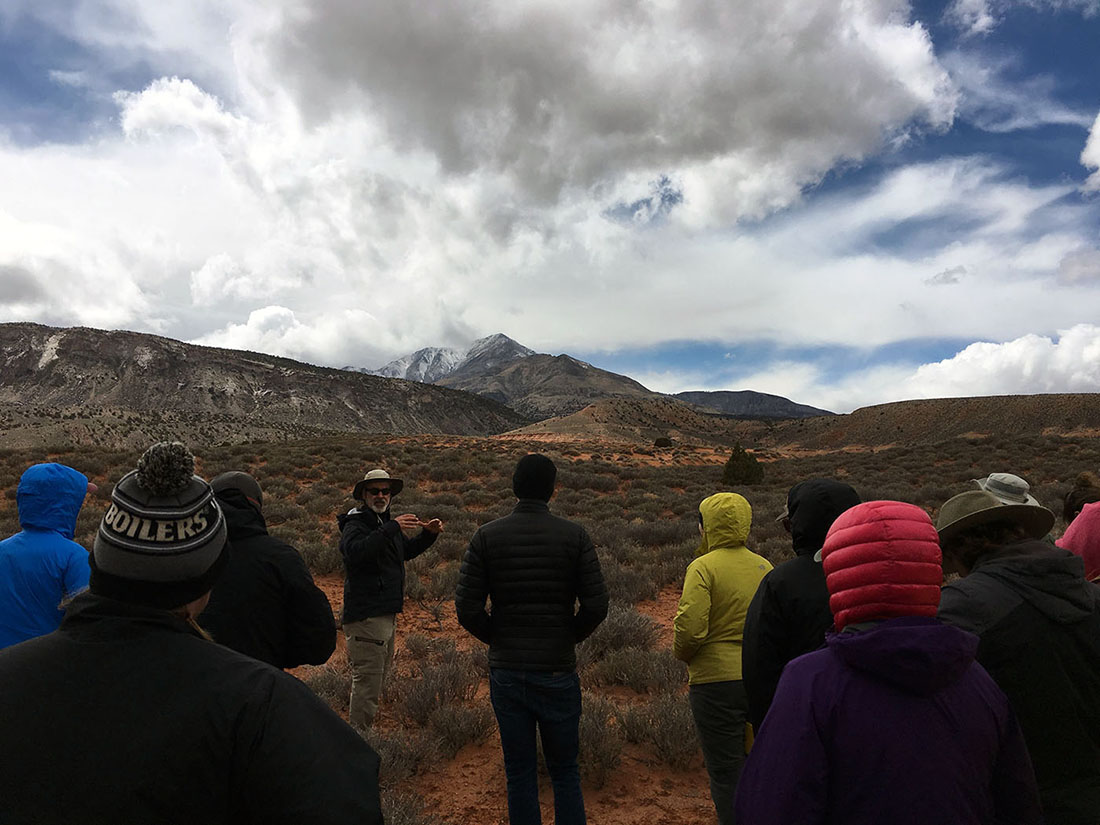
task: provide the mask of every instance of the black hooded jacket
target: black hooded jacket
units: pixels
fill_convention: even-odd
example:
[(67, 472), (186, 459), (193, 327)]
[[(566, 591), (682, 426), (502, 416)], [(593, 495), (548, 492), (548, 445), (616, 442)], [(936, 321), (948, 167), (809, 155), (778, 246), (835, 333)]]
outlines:
[(1096, 825), (1100, 820), (1100, 587), (1085, 580), (1082, 559), (1039, 540), (1021, 542), (979, 559), (969, 574), (943, 588), (938, 618), (980, 636), (977, 658), (1009, 698), (1018, 718), (1031, 755), (1047, 821), (1053, 825)]
[(413, 559), (428, 549), (438, 537), (425, 529), (412, 538), (406, 538), (398, 523), (391, 518), (389, 509), (381, 517), (364, 505), (338, 517), (338, 522), (341, 532), (340, 549), (345, 567), (343, 623), (359, 621), (370, 617), (399, 613), (403, 608), (405, 573), (405, 561)]
[(85, 825), (156, 823), (163, 825), (347, 825), (357, 823), (382, 824), (378, 783), (379, 759), (369, 745), (298, 679), (201, 637), (185, 620), (167, 611), (133, 605), (88, 593), (74, 599), (58, 631), (0, 651), (0, 822), (9, 825), (70, 822)]
[(219, 643), (279, 668), (290, 668), (305, 664), (323, 665), (333, 653), (336, 643), (336, 628), (331, 606), (323, 592), (317, 588), (305, 563), (295, 548), (269, 535), (263, 517), (239, 490), (229, 489), (216, 494), (226, 518), (230, 548), (229, 563), (215, 584), (209, 604), (198, 621)]
[(742, 648), (742, 673), (749, 706), (749, 720), (758, 730), (770, 706), (783, 669), (792, 659), (819, 648), (825, 643), (825, 633), (834, 625), (822, 563), (814, 560), (814, 554), (822, 547), (828, 529), (841, 513), (860, 502), (859, 496), (849, 485), (827, 479), (810, 479), (794, 486), (788, 494), (787, 507), (795, 558), (775, 567), (762, 580), (747, 612)]

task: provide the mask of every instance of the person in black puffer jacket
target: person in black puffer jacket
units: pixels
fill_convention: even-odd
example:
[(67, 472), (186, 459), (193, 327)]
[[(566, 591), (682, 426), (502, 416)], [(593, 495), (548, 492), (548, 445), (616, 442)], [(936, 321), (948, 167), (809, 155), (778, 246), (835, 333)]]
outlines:
[(790, 489), (782, 520), (791, 537), (795, 558), (778, 565), (763, 578), (749, 607), (745, 623), (742, 654), (743, 681), (748, 701), (748, 717), (755, 731), (759, 729), (770, 706), (783, 669), (790, 660), (824, 646), (826, 632), (834, 625), (825, 576), (819, 556), (827, 531), (839, 515), (860, 502), (860, 497), (851, 486), (835, 480), (818, 478), (801, 481)]
[[(348, 721), (361, 732), (370, 728), (377, 713), (380, 692), (393, 658), (396, 614), (402, 612), (405, 580), (405, 562), (414, 558), (429, 548), (444, 527), (439, 518), (424, 522), (412, 514), (390, 515), (391, 499), (403, 489), (403, 481), (382, 469), (372, 469), (353, 488), (353, 498), (361, 505), (338, 517), (341, 533), (340, 548), (345, 568), (343, 626), (353, 675)], [(422, 527), (418, 535), (408, 539), (402, 531)]]
[(336, 646), (336, 628), (331, 606), (325, 594), (316, 586), (306, 565), (295, 548), (268, 534), (262, 511), (263, 495), (259, 483), (246, 473), (234, 471), (220, 474), (210, 482), (225, 515), (230, 545), (229, 562), (212, 593), (210, 601), (199, 622), (221, 644), (279, 668), (288, 669), (304, 664), (321, 665), (329, 659)]
[[(527, 455), (518, 463), (513, 476), (513, 490), (519, 501), (511, 514), (477, 529), (463, 558), (455, 601), (459, 624), (489, 647), (491, 701), (498, 721), (505, 766), (510, 822), (517, 823), (540, 822), (538, 795), (535, 729), (540, 732), (544, 756), (553, 786), (556, 823), (572, 825), (586, 821), (577, 763), (581, 698), (574, 646), (591, 634), (607, 615), (608, 597), (597, 555), (584, 527), (550, 513), (548, 503), (554, 491), (556, 468), (550, 459), (541, 455)], [(491, 600), (491, 612), (486, 612), (486, 599)]]

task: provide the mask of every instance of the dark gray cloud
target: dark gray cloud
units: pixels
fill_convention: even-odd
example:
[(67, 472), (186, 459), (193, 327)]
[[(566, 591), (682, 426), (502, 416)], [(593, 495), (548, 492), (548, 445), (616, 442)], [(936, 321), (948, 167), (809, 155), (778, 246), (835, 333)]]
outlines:
[(9, 264), (0, 264), (0, 304), (7, 306), (45, 303), (48, 297), (47, 291), (31, 271), (21, 266)]
[(271, 63), (284, 71), (282, 81), (295, 90), (299, 105), (315, 119), (325, 119), (354, 104), (378, 119), (396, 147), (429, 151), (451, 175), (496, 171), (515, 182), (519, 195), (540, 202), (554, 201), (567, 186), (587, 189), (635, 172), (649, 180), (687, 166), (729, 164), (735, 177), (774, 176), (802, 182), (820, 175), (841, 159), (862, 157), (880, 147), (885, 137), (917, 121), (940, 127), (950, 123), (955, 102), (946, 73), (937, 64), (925, 31), (905, 22), (906, 4), (885, 2), (804, 4), (778, 0), (755, 12), (724, 0), (696, 0), (664, 7), (611, 0), (582, 5), (521, 2), (366, 3), (355, 0), (316, 0), (271, 37)]

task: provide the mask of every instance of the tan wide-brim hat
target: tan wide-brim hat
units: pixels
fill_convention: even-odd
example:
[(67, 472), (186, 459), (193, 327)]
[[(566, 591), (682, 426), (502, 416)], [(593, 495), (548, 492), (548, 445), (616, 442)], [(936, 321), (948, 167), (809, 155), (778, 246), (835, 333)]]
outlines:
[(956, 495), (943, 504), (937, 517), (936, 527), (942, 543), (973, 527), (999, 522), (1005, 522), (1025, 527), (1030, 538), (1043, 538), (1055, 524), (1055, 514), (1041, 505), (1017, 504), (1004, 504), (993, 494), (980, 490), (973, 490)]
[(364, 500), (363, 495), (363, 489), (369, 482), (384, 481), (388, 482), (391, 490), (391, 498), (401, 492), (403, 488), (403, 480), (391, 477), (386, 470), (378, 468), (370, 470), (363, 479), (357, 482), (353, 490), (353, 498), (360, 501)]

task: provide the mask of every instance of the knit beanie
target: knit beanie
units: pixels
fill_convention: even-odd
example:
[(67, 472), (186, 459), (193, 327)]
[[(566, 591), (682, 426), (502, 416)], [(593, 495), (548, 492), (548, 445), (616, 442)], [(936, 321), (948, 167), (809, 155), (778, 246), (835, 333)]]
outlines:
[(225, 519), (209, 484), (194, 473), (194, 458), (184, 445), (178, 442), (161, 442), (150, 447), (139, 460), (137, 469), (126, 474), (112, 490), (112, 503), (98, 528), (91, 557), (91, 592), (122, 601), (171, 610), (199, 598), (209, 591), (228, 559)]
[(937, 532), (928, 514), (916, 505), (893, 501), (872, 501), (855, 506), (840, 515), (829, 529), (822, 550), (823, 564), (835, 628), (839, 632), (848, 624), (907, 616), (934, 617), (938, 609), (943, 578), (942, 559)]
[(527, 454), (517, 464), (513, 475), (512, 486), (515, 496), (520, 499), (536, 499), (548, 502), (554, 491), (556, 476), (556, 467), (550, 458), (540, 454)]

